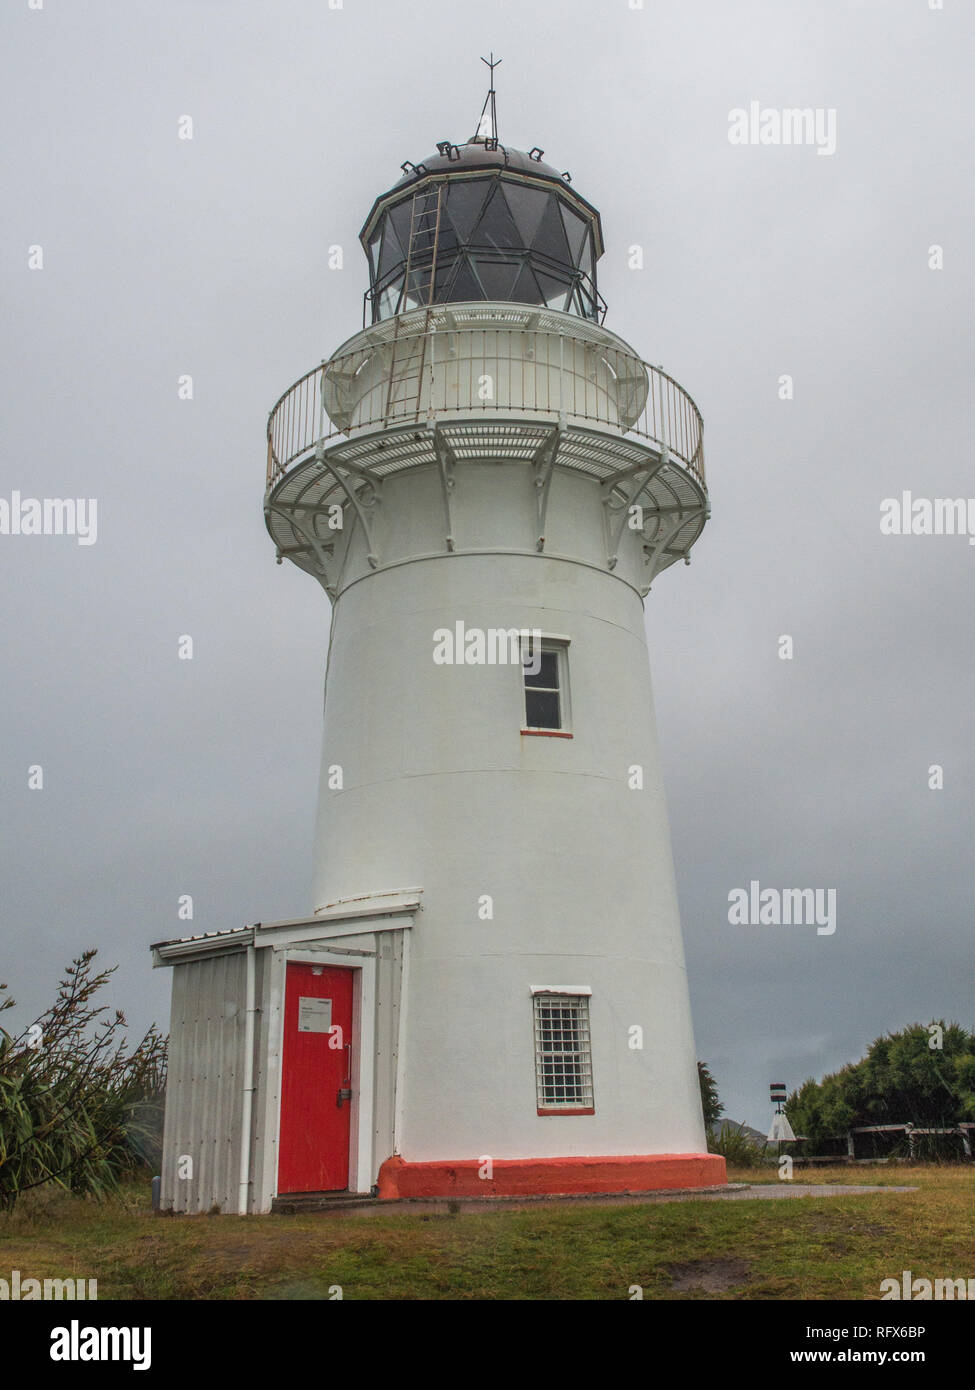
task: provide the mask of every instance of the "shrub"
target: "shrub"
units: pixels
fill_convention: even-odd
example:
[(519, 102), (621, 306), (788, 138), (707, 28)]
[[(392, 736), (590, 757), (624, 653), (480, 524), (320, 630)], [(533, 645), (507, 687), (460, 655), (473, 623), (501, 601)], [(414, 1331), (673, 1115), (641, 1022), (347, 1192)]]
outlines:
[[(164, 1094), (167, 1040), (152, 1026), (133, 1051), (127, 1052), (123, 1013), (105, 1019), (106, 1008), (91, 1001), (117, 967), (93, 973), (94, 950), (87, 950), (66, 969), (54, 1004), (16, 1037), (0, 1027), (0, 1209), (12, 1209), (21, 1193), (50, 1182), (72, 1192), (100, 1196), (115, 1188), (121, 1175), (157, 1157)], [(0, 1012), (14, 1006), (12, 998), (0, 999)]]
[(740, 1125), (736, 1128), (729, 1124), (725, 1124), (718, 1131), (710, 1130), (708, 1134), (708, 1151), (723, 1156), (730, 1166), (749, 1168), (761, 1166), (766, 1160), (766, 1144), (760, 1148), (754, 1140), (744, 1132), (744, 1124)]
[[(827, 1141), (845, 1134), (853, 1127), (910, 1122), (919, 1127), (955, 1127), (962, 1121), (975, 1119), (975, 1035), (957, 1025), (941, 1023), (930, 1027), (918, 1024), (874, 1040), (862, 1061), (848, 1065), (816, 1082), (810, 1079), (789, 1098), (786, 1109), (794, 1131), (807, 1137), (809, 1151), (820, 1152)], [(929, 1149), (955, 1149), (955, 1145), (929, 1145)], [(930, 1046), (940, 1030), (940, 1047)]]

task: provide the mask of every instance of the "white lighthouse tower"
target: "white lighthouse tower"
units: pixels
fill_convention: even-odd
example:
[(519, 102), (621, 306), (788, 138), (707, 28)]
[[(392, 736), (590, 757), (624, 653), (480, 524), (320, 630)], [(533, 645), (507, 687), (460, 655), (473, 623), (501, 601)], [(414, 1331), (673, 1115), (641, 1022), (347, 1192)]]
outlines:
[(319, 580), (331, 600), (313, 912), (325, 921), (354, 909), (410, 917), (398, 936), (395, 1037), (358, 1005), (344, 1063), (350, 1112), (365, 1052), (387, 1038), (387, 1054), (365, 1059), (373, 1081), (392, 1097), (393, 1143), (372, 1156), (379, 1196), (632, 1190), (724, 1182), (724, 1160), (707, 1154), (644, 625), (643, 600), (657, 574), (688, 554), (707, 518), (700, 412), (681, 387), (604, 327), (595, 266), (604, 248), (599, 214), (537, 148), (523, 154), (499, 140), (492, 84), (477, 135), (462, 145), (444, 141), (376, 201), (360, 234), (371, 269), (364, 328), (283, 395), (270, 415), (266, 519), (278, 553)]
[(724, 1159), (707, 1154), (673, 867), (654, 718), (642, 603), (656, 575), (687, 555), (707, 518), (700, 412), (681, 387), (604, 327), (595, 266), (604, 249), (599, 214), (537, 148), (523, 154), (499, 141), (492, 83), (477, 134), (461, 146), (445, 140), (376, 201), (360, 234), (371, 267), (364, 328), (284, 393), (269, 416), (266, 522), (279, 554), (318, 579), (332, 602), (313, 902), (308, 916), (155, 943), (155, 963), (175, 971), (160, 1203), (173, 1211), (256, 1211), (336, 1193), (384, 1198), (632, 1191), (724, 1183)]

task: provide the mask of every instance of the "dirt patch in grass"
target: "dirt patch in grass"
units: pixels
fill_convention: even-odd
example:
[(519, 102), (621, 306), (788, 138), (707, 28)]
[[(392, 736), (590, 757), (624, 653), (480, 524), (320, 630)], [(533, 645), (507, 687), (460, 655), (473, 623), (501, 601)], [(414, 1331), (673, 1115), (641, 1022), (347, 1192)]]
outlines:
[(708, 1260), (697, 1260), (671, 1266), (664, 1271), (671, 1281), (670, 1288), (672, 1292), (702, 1291), (708, 1293), (722, 1293), (747, 1283), (751, 1276), (751, 1266), (747, 1260), (736, 1258), (717, 1258)]

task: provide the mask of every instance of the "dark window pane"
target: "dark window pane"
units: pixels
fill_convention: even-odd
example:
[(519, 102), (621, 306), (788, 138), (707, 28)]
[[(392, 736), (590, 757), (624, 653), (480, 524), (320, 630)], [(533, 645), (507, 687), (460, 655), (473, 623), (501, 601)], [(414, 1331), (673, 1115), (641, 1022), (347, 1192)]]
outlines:
[(452, 286), (463, 258), (457, 256), (455, 252), (449, 251), (444, 255), (438, 254), (437, 260), (434, 302), (443, 302), (452, 298)]
[(426, 304), (430, 302), (430, 292), (432, 273), (432, 259), (428, 256), (422, 261), (413, 263), (410, 270), (408, 281), (408, 297), (420, 304)]
[(543, 297), (536, 280), (527, 263), (521, 271), (511, 293), (511, 299), (517, 302), (539, 305), (543, 303)]
[(580, 251), (588, 230), (588, 226), (584, 219), (572, 210), (565, 204), (561, 202), (561, 209), (573, 263), (578, 264)]
[(438, 255), (455, 248), (458, 244), (458, 238), (446, 214), (442, 211), (437, 240)]
[(449, 299), (453, 301), (480, 300), (484, 298), (484, 293), (469, 264), (464, 260), (459, 264), (456, 276), (449, 290)]
[(564, 310), (571, 286), (569, 282), (560, 280), (535, 268), (535, 275), (546, 305), (550, 308)]
[(431, 253), (433, 249), (435, 225), (433, 221), (424, 218), (423, 222), (419, 221), (414, 229), (412, 244), (412, 255), (414, 260), (423, 253)]
[(379, 268), (379, 278), (381, 278), (396, 265), (405, 260), (405, 253), (399, 241), (394, 228), (388, 217), (385, 220), (385, 228)]
[(537, 659), (537, 653), (531, 652), (529, 643), (529, 656), (536, 659), (529, 661), (529, 665), (541, 664), (537, 674), (533, 674), (529, 671), (525, 670), (525, 682), (527, 686), (557, 689), (559, 684), (558, 675), (558, 654), (554, 651), (542, 651), (540, 664)]
[(543, 190), (528, 188), (522, 185), (506, 182), (503, 186), (505, 196), (522, 238), (521, 244), (526, 248), (530, 246), (545, 211), (549, 195)]
[(546, 691), (526, 688), (526, 714), (527, 728), (559, 729), (561, 725), (559, 706), (559, 696), (557, 691)]
[(467, 243), (471, 238), (471, 232), (483, 207), (488, 193), (494, 186), (491, 180), (482, 179), (474, 181), (450, 182), (447, 203), (448, 216), (460, 241)]
[(381, 294), (379, 304), (379, 315), (381, 319), (389, 317), (397, 312), (402, 286), (402, 278), (392, 282)]
[(411, 199), (392, 207), (387, 213), (387, 219), (394, 229), (405, 260), (409, 244), (412, 206)]
[(513, 298), (514, 284), (520, 270), (520, 264), (516, 262), (489, 262), (480, 257), (476, 257), (477, 273), (488, 299), (505, 301)]
[(533, 249), (564, 264), (570, 264), (572, 260), (559, 209), (558, 198), (553, 194), (548, 196), (548, 203), (539, 228), (533, 243)]
[(499, 185), (497, 185), (471, 237), (473, 245), (504, 249), (517, 249), (524, 245)]

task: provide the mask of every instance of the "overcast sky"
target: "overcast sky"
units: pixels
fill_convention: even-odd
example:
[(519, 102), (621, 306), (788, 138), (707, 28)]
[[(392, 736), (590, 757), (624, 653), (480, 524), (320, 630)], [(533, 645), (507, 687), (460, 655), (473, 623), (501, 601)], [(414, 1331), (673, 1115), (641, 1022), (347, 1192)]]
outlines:
[[(98, 540), (3, 535), (0, 970), (27, 1021), (50, 1001), (62, 965), (90, 944), (119, 969), (110, 995), (136, 1030), (168, 1020), (170, 972), (150, 970), (150, 941), (308, 912), (329, 604), (308, 576), (275, 560), (262, 520), (266, 413), (282, 391), (359, 328), (366, 269), (356, 237), (373, 199), (445, 137), (459, 143), (473, 133), (487, 83), (479, 55), (495, 50), (501, 142), (544, 154), (602, 214), (607, 251), (598, 268), (609, 327), (677, 378), (702, 408), (713, 515), (689, 566), (666, 571), (647, 600), (648, 628), (699, 1056), (710, 1063), (729, 1114), (767, 1129), (769, 1080), (795, 1085), (859, 1057), (877, 1034), (941, 1016), (972, 1027), (975, 722), (972, 603), (975, 550), (963, 536), (882, 536), (881, 499), (975, 495), (970, 451), (973, 351), (972, 61), (975, 8), (961, 0), (827, 0), (576, 0), (343, 0), (119, 0), (5, 0), (2, 13), (3, 474), (0, 495), (97, 498)], [(729, 925), (728, 894), (750, 884), (837, 890), (837, 929)], [(730, 144), (728, 113), (750, 104), (835, 110), (836, 148)], [(179, 895), (193, 894), (193, 923), (177, 920)], [(176, 659), (180, 634), (193, 636), (194, 660)], [(326, 268), (332, 244), (345, 247), (344, 270)], [(193, 401), (177, 398), (180, 375), (193, 375)], [(644, 247), (644, 270), (627, 268), (630, 246)], [(44, 789), (28, 789), (28, 767), (41, 764)], [(930, 765), (943, 766), (944, 789), (929, 789)], [(794, 400), (778, 399), (782, 375), (794, 378)], [(929, 247), (943, 246), (943, 270), (929, 269)], [(794, 638), (793, 660), (778, 658), (781, 635)], [(193, 140), (178, 139), (181, 116), (192, 116)]]

